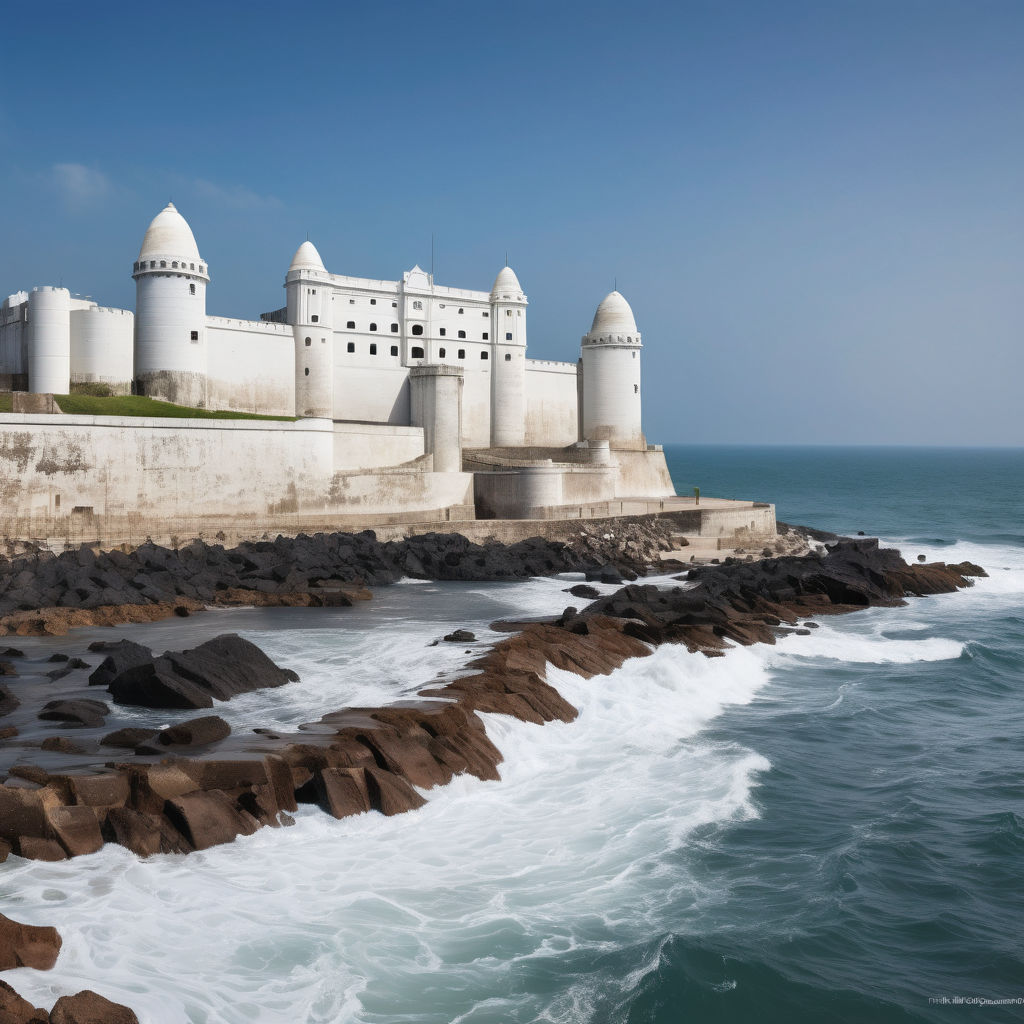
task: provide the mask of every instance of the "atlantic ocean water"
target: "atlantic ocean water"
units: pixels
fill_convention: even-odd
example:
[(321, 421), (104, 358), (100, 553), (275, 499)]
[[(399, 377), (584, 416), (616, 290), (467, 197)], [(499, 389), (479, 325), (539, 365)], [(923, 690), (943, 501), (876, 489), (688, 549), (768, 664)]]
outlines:
[[(305, 808), (292, 828), (270, 830), (196, 855), (140, 860), (117, 846), (62, 864), (9, 860), (0, 867), (0, 894), (9, 917), (59, 927), (65, 944), (54, 971), (15, 970), (5, 977), (38, 1006), (86, 986), (134, 1007), (146, 1022), (258, 1022), (663, 1024), (679, 1022), (1021, 1020), (1024, 1011), (1024, 450), (673, 447), (665, 449), (678, 491), (774, 501), (781, 519), (844, 533), (879, 535), (909, 558), (977, 561), (991, 574), (966, 591), (823, 620), (812, 633), (707, 659), (668, 646), (589, 682), (553, 669), (548, 677), (581, 712), (577, 722), (540, 727), (489, 715), (487, 729), (505, 756), (499, 784), (463, 778), (433, 793), (421, 811), (388, 819), (372, 813), (339, 822)], [(401, 699), (469, 657), (461, 648), (428, 644), (449, 626), (467, 626), (487, 638), (487, 622), (501, 616), (559, 611), (569, 600), (567, 578), (498, 585), (398, 583), (356, 609), (227, 610), (120, 631), (160, 649), (236, 628), (303, 677), (289, 688), (244, 696), (219, 709), (237, 730), (263, 724), (294, 725), (338, 706)]]

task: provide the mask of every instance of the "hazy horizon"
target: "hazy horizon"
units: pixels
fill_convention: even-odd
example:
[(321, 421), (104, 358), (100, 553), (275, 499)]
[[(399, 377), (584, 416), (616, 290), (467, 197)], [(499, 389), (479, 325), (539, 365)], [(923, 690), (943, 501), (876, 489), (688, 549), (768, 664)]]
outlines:
[(170, 198), (187, 217), (211, 271), (208, 313), (251, 318), (283, 304), (283, 278), (292, 254), (308, 232), (332, 272), (393, 279), (416, 263), (429, 268), (433, 233), (437, 283), (487, 290), (507, 254), (529, 297), (530, 356), (573, 361), (597, 304), (615, 282), (631, 303), (644, 339), (644, 425), (652, 443), (1024, 446), (1021, 284), (1024, 279), (1024, 61), (1024, 6), (1008, 2), (739, 2), (734, 4), (520, 4), (514, 9), (453, 3), (346, 7), (311, 2), (294, 15), (260, 1), (238, 10), (187, 2), (166, 8), (56, 5), (51, 18), (20, 24), (5, 53), (8, 87), (0, 100), (4, 241), (0, 254), (0, 294), (58, 282), (105, 305), (135, 308), (131, 267), (147, 224)]

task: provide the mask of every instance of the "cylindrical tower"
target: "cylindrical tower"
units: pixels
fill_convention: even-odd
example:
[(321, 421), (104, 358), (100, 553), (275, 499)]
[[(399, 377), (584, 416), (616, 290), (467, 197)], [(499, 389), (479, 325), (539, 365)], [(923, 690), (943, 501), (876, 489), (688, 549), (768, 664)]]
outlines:
[(314, 245), (308, 239), (297, 250), (286, 275), (287, 317), (293, 329), (295, 348), (295, 414), (300, 417), (334, 418), (334, 361), (332, 304), (327, 272)]
[(609, 440), (613, 445), (638, 446), (645, 444), (641, 426), (641, 339), (630, 305), (618, 291), (612, 291), (598, 306), (590, 332), (583, 336), (581, 349), (583, 378), (583, 437), (587, 440)]
[(133, 273), (137, 288), (134, 360), (135, 387), (140, 394), (193, 407), (204, 407), (206, 403), (207, 359), (205, 332), (206, 320), (206, 287), (209, 281), (208, 269), (199, 252), (189, 224), (169, 202), (148, 227)]
[(48, 286), (33, 289), (29, 296), (27, 335), (28, 375), (28, 392), (66, 394), (70, 391), (70, 292), (65, 288)]
[(498, 274), (491, 292), (491, 327), (493, 354), (491, 377), (491, 447), (522, 447), (525, 443), (526, 312), (527, 299), (513, 270), (506, 265)]
[(73, 311), (71, 315), (71, 379), (73, 383), (98, 383), (107, 385), (113, 394), (124, 395), (130, 393), (133, 374), (134, 316), (130, 311), (93, 306), (86, 309)]

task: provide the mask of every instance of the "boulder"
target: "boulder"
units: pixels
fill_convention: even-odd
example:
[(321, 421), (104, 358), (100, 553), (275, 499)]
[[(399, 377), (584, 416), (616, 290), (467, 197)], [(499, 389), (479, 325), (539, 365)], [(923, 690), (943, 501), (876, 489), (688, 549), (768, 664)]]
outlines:
[(462, 643), (475, 642), (476, 638), (474, 633), (470, 631), (462, 629), (458, 629), (443, 637), (444, 641), (456, 643)]
[(419, 808), (425, 804), (425, 799), (413, 790), (407, 782), (390, 772), (379, 768), (365, 768), (366, 781), (372, 807), (384, 814), (390, 816)]
[(100, 849), (103, 843), (99, 822), (96, 812), (91, 807), (77, 805), (56, 807), (48, 810), (47, 820), (56, 838), (70, 857), (94, 852)]
[(54, 966), (61, 948), (62, 942), (60, 935), (54, 927), (42, 927), (20, 923), (0, 914), (0, 972), (25, 966), (39, 970), (49, 970)]
[(156, 742), (163, 746), (192, 746), (210, 744), (226, 738), (232, 732), (229, 724), (220, 716), (205, 716), (182, 722), (161, 731), (156, 737)]
[(89, 685), (108, 686), (110, 682), (127, 669), (140, 665), (152, 663), (154, 659), (149, 649), (125, 639), (114, 642), (101, 641), (90, 644), (89, 650), (105, 653), (107, 655), (89, 677)]
[(100, 741), (101, 746), (116, 748), (135, 749), (157, 735), (160, 730), (135, 727), (126, 727), (105, 735)]
[(54, 736), (45, 738), (40, 745), (40, 749), (50, 752), (55, 752), (69, 754), (84, 754), (87, 752), (86, 748), (63, 736)]
[(318, 803), (322, 809), (339, 819), (352, 815), (371, 811), (371, 803), (364, 768), (324, 768), (315, 775), (315, 787)]
[(238, 809), (234, 802), (221, 789), (184, 794), (168, 800), (165, 812), (169, 820), (188, 840), (194, 849), (203, 850), (215, 845), (231, 842), (237, 835), (250, 835), (257, 830), (258, 824), (251, 815)]
[(214, 699), (227, 700), (236, 695), (258, 689), (280, 686), (299, 677), (293, 671), (280, 668), (255, 645), (234, 634), (226, 634), (185, 652), (167, 652), (161, 657), (132, 665), (110, 680), (108, 687), (116, 703), (158, 708), (212, 708)]
[(10, 661), (0, 660), (0, 676), (17, 677), (18, 673), (14, 665)]
[(47, 1024), (51, 1019), (44, 1009), (33, 1007), (30, 1003), (18, 994), (9, 984), (0, 979), (0, 1024)]
[(589, 600), (593, 600), (600, 597), (600, 592), (595, 588), (587, 584), (580, 583), (570, 588), (566, 591), (574, 596)]
[(128, 1007), (111, 1001), (91, 990), (86, 989), (72, 996), (63, 996), (58, 999), (50, 1012), (49, 1020), (51, 1024), (140, 1024), (137, 1015)]
[(102, 702), (88, 699), (79, 700), (57, 700), (48, 702), (39, 713), (37, 717), (42, 720), (48, 720), (64, 722), (94, 728), (102, 726), (106, 716), (111, 712), (109, 706)]
[(20, 700), (12, 694), (8, 687), (0, 684), (0, 717), (6, 716), (15, 710), (20, 706)]
[(0, 658), (24, 658), (24, 653), (22, 650), (12, 647), (8, 647), (0, 650)]

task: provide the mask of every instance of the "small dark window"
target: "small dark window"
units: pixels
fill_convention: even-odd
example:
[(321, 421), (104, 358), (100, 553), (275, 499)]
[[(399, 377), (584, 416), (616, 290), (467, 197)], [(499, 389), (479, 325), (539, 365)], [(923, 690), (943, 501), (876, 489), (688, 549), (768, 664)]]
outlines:
[(463, 314), (464, 312), (464, 308), (459, 308), (458, 311), (459, 314)]
[(305, 341), (305, 346), (310, 348), (311, 344), (311, 338), (306, 336)]
[(376, 332), (377, 330), (377, 324), (375, 323), (370, 323), (369, 327), (369, 331), (372, 332)]
[(446, 355), (446, 349), (444, 348), (440, 348), (439, 351), (439, 358), (444, 358)]
[(319, 316), (317, 315), (312, 315), (311, 318), (311, 322), (314, 323), (318, 323), (319, 321)]
[(178, 268), (178, 264), (177, 260), (172, 262), (172, 266), (173, 270)]
[(512, 313), (512, 311), (510, 310), (506, 310), (506, 315), (510, 317), (511, 317)]
[(304, 371), (304, 375), (308, 377), (310, 372), (308, 366)]
[(59, 508), (60, 506), (60, 495), (59, 494), (55, 495), (54, 500), (55, 508)]
[(411, 357), (414, 358), (424, 358), (424, 348), (417, 346), (412, 348)]
[(482, 340), (486, 341), (490, 338), (488, 332), (483, 332), (482, 335)]
[(415, 336), (421, 336), (423, 333), (423, 325), (419, 324), (415, 324), (412, 328), (412, 334)]
[(637, 394), (639, 393), (639, 385), (635, 384), (634, 385), (634, 393)]
[(349, 329), (355, 329), (355, 325), (356, 326), (354, 321), (348, 321), (346, 324), (346, 328)]
[(196, 294), (196, 290), (195, 285), (194, 283), (190, 283), (189, 287), (191, 296)]
[(311, 294), (316, 294), (316, 289), (314, 288), (312, 289), (311, 290)]
[(195, 266), (194, 263), (190, 263), (189, 266), (190, 266), (190, 270), (194, 271), (195, 270)]
[(396, 323), (392, 323), (390, 327), (391, 333), (397, 333), (398, 331), (399, 325)]
[(439, 335), (442, 337), (446, 336), (446, 328), (440, 328), (439, 331)]
[(489, 317), (489, 313), (488, 311), (484, 311), (482, 314), (482, 315), (484, 318), (488, 318)]
[(391, 356), (398, 356), (399, 352), (398, 351), (398, 346), (392, 345), (390, 348), (390, 352)]
[(506, 353), (504, 358), (506, 362), (511, 361), (512, 357), (510, 353)]
[(201, 264), (199, 267), (199, 273), (204, 273), (205, 271), (203, 266)]
[(488, 360), (489, 356), (487, 351), (481, 351), (480, 356), (481, 360)]
[(391, 304), (392, 308), (397, 308), (397, 302), (392, 302)]
[(461, 359), (465, 359), (466, 354), (466, 350), (464, 349), (459, 349), (458, 352), (458, 358)]
[(199, 331), (190, 331), (190, 340), (193, 342), (198, 342), (199, 338)]
[(375, 305), (377, 301), (375, 298), (372, 298), (369, 300), (371, 305)]
[(413, 302), (413, 310), (422, 310), (423, 306), (422, 301), (417, 300)]
[(355, 353), (355, 343), (350, 341), (347, 345), (347, 353)]
[(371, 343), (369, 347), (369, 355), (377, 355), (377, 346), (375, 343)]
[(506, 332), (505, 336), (506, 340), (507, 341), (511, 341), (513, 336), (511, 332)]
[(161, 268), (165, 268), (167, 267), (167, 263), (165, 260), (161, 260), (160, 263)]
[(458, 335), (459, 339), (465, 339), (466, 337), (466, 331), (462, 330), (458, 330)]

